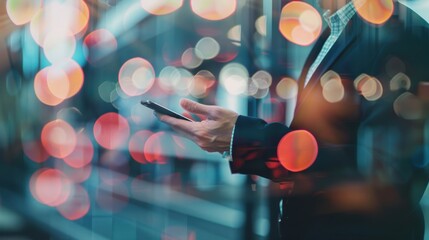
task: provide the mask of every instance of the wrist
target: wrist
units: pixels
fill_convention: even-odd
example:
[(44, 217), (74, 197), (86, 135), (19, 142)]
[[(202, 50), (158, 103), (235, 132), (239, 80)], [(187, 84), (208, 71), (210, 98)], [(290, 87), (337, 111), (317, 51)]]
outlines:
[(229, 161), (233, 161), (232, 156), (233, 141), (234, 137), (235, 127), (235, 122), (237, 118), (236, 117), (234, 123), (231, 134), (229, 135), (231, 136), (229, 145), (229, 149), (223, 152), (223, 153), (222, 157), (227, 160)]

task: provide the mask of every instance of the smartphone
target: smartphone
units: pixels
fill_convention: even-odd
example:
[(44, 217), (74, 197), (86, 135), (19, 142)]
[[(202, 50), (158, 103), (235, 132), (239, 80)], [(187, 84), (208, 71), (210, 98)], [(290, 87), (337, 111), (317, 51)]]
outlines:
[(141, 104), (161, 114), (163, 114), (176, 118), (184, 120), (193, 122), (193, 120), (175, 112), (174, 111), (169, 109), (154, 102), (149, 100), (143, 100), (142, 99)]

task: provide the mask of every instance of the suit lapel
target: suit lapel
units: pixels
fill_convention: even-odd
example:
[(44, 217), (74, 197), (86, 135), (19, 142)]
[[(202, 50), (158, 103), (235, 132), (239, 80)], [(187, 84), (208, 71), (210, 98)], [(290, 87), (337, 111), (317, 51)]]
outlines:
[(304, 64), (303, 69), (299, 78), (298, 81), (299, 92), (302, 92), (302, 90), (304, 86), (305, 79), (310, 67), (317, 57), (323, 46), (330, 34), (330, 30), (328, 27), (322, 34), (319, 38), (310, 52)]
[(305, 92), (304, 89), (304, 84), (307, 73), (310, 66), (314, 62), (323, 45), (326, 40), (322, 42), (322, 46), (318, 50), (315, 55), (308, 58), (310, 61), (307, 62), (305, 66), (305, 70), (299, 80), (299, 98), (298, 105), (303, 102), (307, 95), (314, 86), (319, 83), (321, 76), (333, 65), (343, 52), (345, 52), (352, 44), (356, 39), (358, 30), (357, 26), (352, 26), (357, 24), (355, 20), (356, 16), (351, 19), (351, 20), (346, 28), (341, 34), (317, 68), (310, 79), (308, 83), (305, 87)]

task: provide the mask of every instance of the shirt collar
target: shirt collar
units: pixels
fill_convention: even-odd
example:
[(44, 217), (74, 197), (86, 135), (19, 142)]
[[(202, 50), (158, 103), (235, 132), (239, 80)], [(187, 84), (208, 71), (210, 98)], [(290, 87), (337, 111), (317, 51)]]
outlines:
[(354, 6), (353, 1), (351, 1), (344, 6), (331, 15), (329, 10), (324, 13), (323, 16), (326, 21), (327, 21), (328, 25), (331, 29), (331, 34), (339, 34), (345, 27), (349, 21), (354, 15), (356, 12), (356, 10)]

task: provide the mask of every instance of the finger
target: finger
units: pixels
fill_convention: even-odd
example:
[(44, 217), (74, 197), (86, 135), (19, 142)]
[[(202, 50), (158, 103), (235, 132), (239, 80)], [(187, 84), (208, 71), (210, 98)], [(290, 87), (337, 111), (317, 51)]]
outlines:
[(182, 115), (186, 117), (195, 121), (196, 119), (188, 112), (182, 112)]
[(193, 123), (185, 120), (179, 119), (166, 115), (158, 113), (156, 113), (155, 116), (161, 121), (169, 125), (175, 129), (175, 130), (179, 130), (188, 134), (191, 134), (193, 131)]
[(207, 120), (207, 116), (205, 115), (200, 114), (196, 114), (196, 116), (201, 120), (199, 121)]
[(187, 132), (181, 130), (181, 129), (171, 126), (171, 127), (174, 131), (175, 132), (179, 135), (183, 137), (187, 138), (191, 140), (193, 140), (193, 136), (191, 135)]
[(213, 106), (206, 105), (198, 103), (188, 99), (183, 98), (180, 102), (180, 105), (186, 110), (192, 113), (199, 114), (201, 114), (211, 116), (211, 113)]
[(184, 116), (189, 118), (195, 121), (200, 121), (207, 120), (207, 116), (202, 114), (191, 114), (188, 112), (183, 112), (182, 115), (184, 115)]

